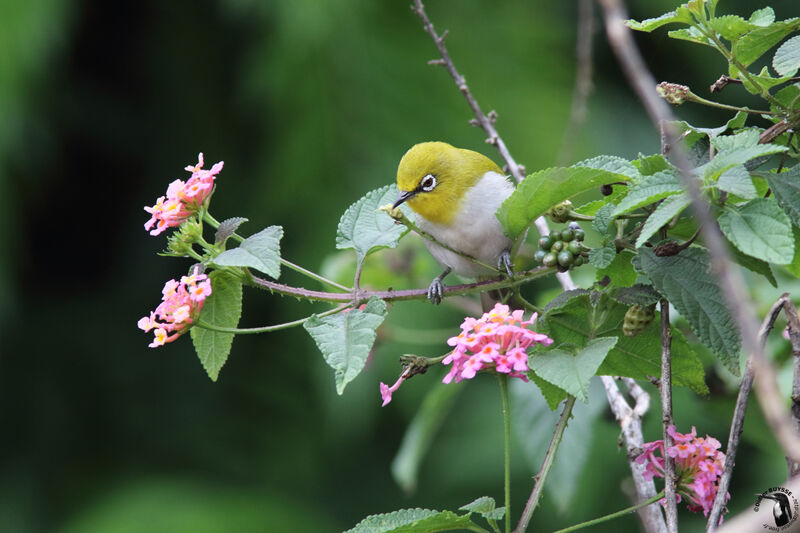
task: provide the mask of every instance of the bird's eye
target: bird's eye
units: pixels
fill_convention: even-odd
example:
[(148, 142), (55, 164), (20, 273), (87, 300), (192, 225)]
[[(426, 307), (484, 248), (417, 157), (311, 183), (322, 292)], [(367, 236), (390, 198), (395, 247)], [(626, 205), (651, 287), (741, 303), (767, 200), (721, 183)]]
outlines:
[(420, 186), (421, 190), (425, 192), (429, 192), (433, 190), (437, 183), (436, 178), (432, 174), (428, 174), (420, 181)]

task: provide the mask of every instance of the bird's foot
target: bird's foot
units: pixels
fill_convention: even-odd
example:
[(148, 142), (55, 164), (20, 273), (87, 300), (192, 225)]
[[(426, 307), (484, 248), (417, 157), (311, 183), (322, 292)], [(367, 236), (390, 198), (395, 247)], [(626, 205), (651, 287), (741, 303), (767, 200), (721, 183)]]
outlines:
[(427, 297), (430, 302), (435, 305), (439, 305), (442, 301), (444, 288), (442, 281), (452, 270), (448, 267), (443, 273), (432, 280), (427, 291)]
[(500, 271), (505, 271), (510, 279), (513, 275), (513, 263), (510, 254), (510, 250), (504, 250), (498, 259), (497, 266)]

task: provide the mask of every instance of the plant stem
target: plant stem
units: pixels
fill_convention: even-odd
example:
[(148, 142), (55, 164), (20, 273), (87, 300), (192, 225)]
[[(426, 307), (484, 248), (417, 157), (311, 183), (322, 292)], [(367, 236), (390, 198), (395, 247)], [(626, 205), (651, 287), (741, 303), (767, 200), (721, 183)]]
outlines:
[[(665, 450), (673, 445), (673, 439), (669, 432), (669, 427), (674, 425), (672, 406), (672, 393), (671, 342), (672, 338), (669, 314), (669, 302), (665, 299), (660, 299), (661, 323), (661, 354), (662, 358), (660, 388), (662, 408), (662, 427)], [(665, 486), (665, 514), (668, 533), (678, 533), (676, 482), (677, 478), (674, 459), (667, 455), (664, 464)]]
[(578, 524), (559, 530), (553, 533), (564, 533), (577, 530), (586, 527), (594, 525), (617, 518), (636, 511), (643, 507), (653, 504), (664, 497), (664, 491), (661, 492), (647, 500), (635, 505), (611, 514)]
[[(224, 333), (245, 334), (254, 334), (274, 331), (291, 328), (302, 324), (311, 318), (311, 316), (304, 318), (289, 322), (268, 326), (249, 328), (233, 328), (215, 325), (199, 320), (194, 324), (201, 328)], [(351, 304), (344, 304), (334, 308), (312, 316), (323, 317), (338, 313), (349, 307)]]
[(510, 477), (510, 459), (511, 427), (511, 411), (509, 397), (508, 378), (506, 374), (498, 373), (498, 378), (500, 389), (502, 404), (502, 412), (504, 428), (504, 487), (505, 509), (505, 529), (506, 533), (510, 533), (511, 529), (511, 500)]
[(554, 462), (555, 456), (562, 439), (575, 402), (575, 396), (569, 395), (566, 400), (560, 417), (555, 427), (554, 434), (548, 447), (546, 454), (539, 472), (535, 477), (535, 485), (527, 502), (522, 515), (514, 533), (522, 533), (526, 531), (534, 511), (542, 495), (544, 483)]

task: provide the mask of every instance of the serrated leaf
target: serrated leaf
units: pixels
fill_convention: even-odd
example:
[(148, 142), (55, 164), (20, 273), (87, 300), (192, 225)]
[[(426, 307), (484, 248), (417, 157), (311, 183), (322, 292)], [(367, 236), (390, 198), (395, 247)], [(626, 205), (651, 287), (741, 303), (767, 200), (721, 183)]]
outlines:
[[(394, 203), (399, 195), (398, 189), (394, 183), (370, 192), (349, 207), (340, 219), (337, 230), (336, 249), (355, 249), (359, 263), (370, 253), (379, 249), (396, 247), (399, 240), (409, 230), (403, 225), (397, 224), (387, 213), (377, 210), (381, 206)], [(413, 216), (406, 205), (399, 206), (408, 218)]]
[(419, 508), (415, 509), (405, 509), (383, 514), (369, 515), (354, 527), (344, 533), (429, 533), (460, 528), (474, 530), (478, 527), (470, 520), (469, 515), (460, 516), (450, 511), (438, 511)]
[(658, 293), (651, 285), (637, 284), (630, 287), (622, 287), (611, 292), (609, 296), (616, 301), (629, 306), (633, 305), (648, 306), (652, 305), (658, 302), (662, 298)]
[(243, 240), (238, 247), (223, 252), (213, 258), (212, 262), (217, 265), (254, 268), (268, 275), (274, 279), (278, 278), (280, 274), (280, 241), (283, 235), (283, 228), (279, 226), (271, 226)]
[[(586, 444), (594, 441), (597, 436), (597, 422), (603, 414), (607, 404), (603, 387), (599, 380), (593, 380), (590, 386), (588, 403), (576, 402), (567, 428), (560, 443), (545, 489), (559, 512), (563, 512), (571, 508), (592, 448)], [(512, 380), (509, 384), (511, 404), (512, 430), (516, 439), (522, 450), (522, 454), (529, 471), (535, 472), (540, 468), (553, 431), (543, 431), (543, 428), (554, 428), (561, 414), (560, 411), (552, 411), (533, 386), (518, 380)]]
[(721, 174), (716, 184), (717, 188), (735, 195), (743, 199), (749, 200), (758, 197), (758, 193), (746, 168), (742, 165), (738, 165), (728, 169)]
[(748, 77), (742, 77), (741, 80), (745, 89), (752, 94), (760, 95), (764, 89), (770, 89), (775, 86), (783, 84), (792, 79), (793, 76), (773, 77), (765, 65), (758, 74), (752, 74)]
[(755, 11), (750, 15), (749, 22), (758, 26), (764, 27), (768, 26), (773, 23), (775, 19), (775, 15), (774, 10), (770, 7), (766, 7)]
[(611, 264), (617, 253), (615, 244), (613, 242), (609, 242), (602, 247), (595, 248), (590, 251), (588, 259), (590, 263), (597, 268), (604, 268)]
[[(658, 316), (645, 330), (634, 337), (621, 336), (621, 328), (628, 306), (608, 299), (605, 304), (593, 306), (590, 296), (587, 292), (573, 292), (570, 298), (544, 313), (536, 322), (536, 330), (554, 339), (554, 345), (571, 344), (579, 347), (585, 345), (590, 337), (607, 336), (619, 336), (617, 343), (598, 370), (598, 375), (615, 375), (643, 379), (661, 374), (660, 330)], [(707, 392), (702, 364), (678, 330), (673, 332), (672, 366), (674, 385), (687, 386), (700, 393)]]
[(714, 43), (709, 38), (704, 35), (695, 27), (690, 27), (688, 28), (669, 31), (667, 35), (671, 38), (692, 42), (709, 46), (714, 46)]
[(731, 135), (720, 135), (711, 138), (711, 144), (720, 152), (727, 150), (732, 151), (748, 147), (756, 146), (759, 141), (759, 132), (754, 129), (750, 129)]
[(745, 20), (741, 17), (734, 15), (722, 15), (724, 16), (714, 17), (708, 21), (713, 30), (729, 41), (735, 41), (744, 34), (758, 27), (758, 26)]
[(669, 12), (657, 17), (648, 19), (641, 21), (629, 20), (625, 22), (630, 28), (637, 31), (650, 32), (667, 24), (674, 23), (692, 24), (693, 20), (687, 10), (683, 9)]
[(729, 247), (733, 261), (754, 273), (764, 276), (770, 284), (777, 288), (777, 281), (773, 273), (769, 264), (762, 260), (745, 254), (739, 250), (734, 246)]
[(796, 226), (792, 227), (795, 244), (795, 254), (791, 263), (785, 265), (785, 268), (796, 277), (800, 277), (800, 229)]
[(682, 192), (683, 188), (679, 182), (677, 176), (673, 170), (665, 170), (645, 177), (637, 184), (631, 187), (627, 195), (617, 206), (612, 214), (614, 217), (624, 214), (667, 197)]
[(639, 158), (631, 162), (637, 169), (642, 176), (648, 176), (670, 168), (671, 166), (664, 156), (660, 154), (654, 154), (649, 156), (645, 156), (640, 154)]
[(721, 173), (736, 166), (742, 165), (753, 159), (763, 156), (768, 155), (785, 152), (789, 149), (784, 146), (780, 146), (772, 144), (761, 144), (761, 145), (745, 147), (733, 150), (727, 150), (721, 151), (710, 161), (697, 169), (698, 173), (703, 175), (704, 180), (717, 180)]
[(363, 310), (356, 309), (324, 317), (313, 316), (303, 324), (304, 329), (311, 335), (329, 366), (333, 369), (337, 392), (340, 396), (347, 384), (351, 381), (363, 370), (368, 356), (376, 337), (376, 331), (384, 319), (386, 312), (386, 302), (376, 298), (371, 298)]
[(656, 233), (659, 229), (668, 223), (676, 216), (680, 214), (692, 201), (687, 194), (684, 193), (666, 198), (649, 216), (642, 227), (635, 246), (638, 248), (644, 245), (650, 237)]
[(220, 223), (215, 235), (215, 243), (219, 244), (226, 241), (238, 228), (244, 222), (248, 221), (248, 219), (243, 217), (233, 217), (224, 220)]
[(785, 41), (776, 51), (772, 63), (774, 70), (781, 76), (794, 76), (800, 66), (800, 36), (795, 36)]
[(628, 180), (627, 176), (594, 168), (573, 166), (568, 168), (556, 167), (539, 171), (526, 177), (503, 203), (496, 214), (503, 227), (505, 234), (512, 239), (516, 239), (525, 232), (532, 223), (554, 205), (581, 193), (601, 186), (605, 184)]
[(595, 217), (592, 223), (592, 228), (602, 235), (606, 235), (608, 233), (610, 224), (613, 220), (613, 214), (618, 206), (612, 203), (608, 203), (602, 207), (595, 213)]
[(431, 388), (407, 428), (399, 448), (391, 464), (391, 472), (396, 483), (407, 493), (413, 492), (416, 488), (420, 465), (431, 445), (435, 435), (448, 415), (457, 397), (466, 388), (462, 387), (447, 387), (439, 386)]
[(590, 380), (617, 341), (617, 337), (602, 337), (589, 340), (586, 346), (574, 353), (557, 348), (552, 348), (543, 353), (534, 355), (530, 360), (531, 367), (538, 376), (566, 391), (584, 402), (588, 401), (588, 389)]
[(789, 218), (778, 205), (777, 201), (772, 198), (758, 198), (740, 206), (725, 206), (725, 210), (718, 220), (721, 230), (725, 235), (739, 250), (748, 255), (777, 264), (786, 264), (792, 261), (794, 253), (794, 242)]
[[(211, 325), (228, 328), (236, 328), (240, 319), (242, 304), (242, 285), (240, 280), (236, 277), (223, 271), (213, 271), (209, 276), (212, 287), (212, 293), (206, 298), (198, 320)], [(190, 329), (190, 335), (196, 352), (205, 370), (212, 381), (216, 381), (220, 371), (227, 359), (233, 342), (234, 334), (215, 331), (195, 326)]]
[(493, 497), (486, 496), (482, 496), (471, 502), (470, 503), (460, 507), (459, 510), (477, 513), (481, 514), (482, 516), (491, 515), (493, 516), (496, 509), (496, 503)]
[(612, 284), (617, 287), (621, 287), (633, 285), (636, 281), (638, 276), (632, 265), (633, 253), (622, 251), (615, 256), (611, 263), (607, 266), (597, 270), (597, 279), (600, 280), (608, 276)]
[(657, 257), (651, 249), (639, 248), (638, 263), (640, 268), (650, 279), (655, 287), (678, 311), (689, 323), (692, 329), (701, 341), (714, 352), (731, 372), (738, 376), (740, 372), (740, 335), (716, 280), (709, 273), (708, 252), (698, 247), (692, 246), (673, 256)]
[[(605, 206), (609, 204), (615, 204), (627, 194), (627, 186), (618, 185), (614, 186), (612, 185), (613, 192), (609, 196), (605, 196), (600, 199), (592, 201), (574, 208), (574, 211), (579, 214), (590, 216), (594, 216)], [(608, 217), (608, 223), (612, 220)]]
[(785, 172), (774, 174), (762, 174), (766, 179), (779, 205), (796, 226), (800, 226), (800, 165), (796, 165)]
[(635, 181), (641, 178), (639, 171), (631, 162), (621, 157), (609, 155), (601, 155), (589, 159), (583, 160), (571, 166), (574, 167), (581, 167), (592, 168), (626, 176)]
[(764, 27), (760, 27), (749, 32), (736, 41), (732, 47), (732, 53), (737, 60), (746, 67), (756, 60), (768, 50), (777, 44), (785, 37), (797, 29), (800, 24), (797, 18), (774, 22), (769, 25)]

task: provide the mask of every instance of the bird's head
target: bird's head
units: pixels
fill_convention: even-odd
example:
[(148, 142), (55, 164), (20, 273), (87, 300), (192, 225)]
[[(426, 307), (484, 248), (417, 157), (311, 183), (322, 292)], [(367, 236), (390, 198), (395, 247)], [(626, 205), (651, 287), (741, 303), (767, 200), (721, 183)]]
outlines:
[(501, 172), (500, 168), (491, 160), (479, 153), (469, 150), (457, 148), (443, 142), (425, 142), (413, 146), (402, 158), (399, 164), (397, 174), (397, 184), (400, 194), (394, 205), (396, 207), (405, 202), (415, 213), (432, 222), (448, 225), (454, 221), (460, 209), (465, 193), (475, 185), (486, 172)]

